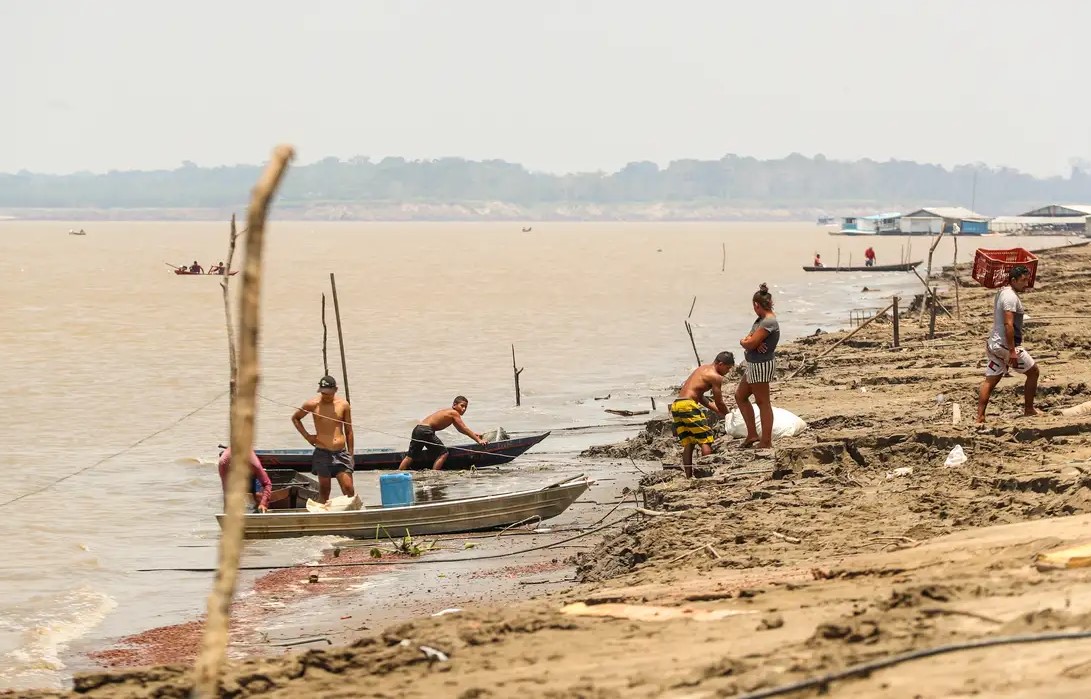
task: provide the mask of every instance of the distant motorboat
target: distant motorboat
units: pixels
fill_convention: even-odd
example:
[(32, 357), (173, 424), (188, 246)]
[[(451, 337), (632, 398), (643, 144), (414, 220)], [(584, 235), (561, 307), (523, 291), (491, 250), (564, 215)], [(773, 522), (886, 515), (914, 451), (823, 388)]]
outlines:
[(522, 232), (526, 233), (532, 231), (532, 227), (523, 227), (522, 230)]
[(85, 230), (81, 228), (81, 229), (77, 231), (74, 229), (70, 229), (68, 232), (69, 235), (72, 235), (85, 236), (86, 234)]

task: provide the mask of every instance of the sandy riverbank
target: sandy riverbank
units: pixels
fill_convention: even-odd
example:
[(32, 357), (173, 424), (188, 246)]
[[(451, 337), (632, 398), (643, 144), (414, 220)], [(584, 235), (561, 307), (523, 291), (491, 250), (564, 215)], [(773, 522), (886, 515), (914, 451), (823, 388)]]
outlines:
[[(890, 351), (890, 323), (874, 323), (798, 377), (774, 385), (774, 402), (806, 418), (812, 429), (777, 443), (775, 455), (760, 458), (724, 439), (711, 459), (712, 477), (687, 481), (675, 470), (652, 473), (643, 480), (644, 501), (664, 516), (631, 518), (622, 532), (577, 555), (581, 583), (526, 602), (499, 600), (373, 632), (369, 627), (353, 645), (236, 662), (229, 668), (224, 692), (232, 696), (460, 696), (708, 697), (741, 695), (901, 652), (972, 639), (1042, 631), (1091, 629), (1091, 568), (1041, 572), (1032, 565), (1035, 554), (1091, 540), (1091, 416), (1020, 418), (1022, 378), (1002, 381), (983, 429), (973, 424), (977, 388), (982, 378), (983, 338), (991, 322), (991, 291), (962, 288), (960, 321), (940, 317), (937, 341), (923, 340), (928, 325), (903, 315), (901, 350)], [(839, 696), (1084, 696), (1091, 677), (1091, 641), (1060, 641), (977, 650), (912, 661), (832, 685)], [(1026, 345), (1043, 367), (1038, 406), (1046, 412), (1091, 399), (1091, 320), (1085, 306), (1091, 286), (1091, 248), (1043, 253), (1037, 288), (1027, 293)], [(182, 696), (187, 685), (184, 666), (77, 677), (77, 691), (88, 696)], [(605, 453), (677, 462), (677, 449), (654, 422), (646, 433)], [(780, 354), (784, 376), (843, 336), (834, 334), (787, 343)], [(961, 444), (970, 460), (954, 469), (942, 465), (953, 446)], [(604, 617), (566, 615), (560, 609), (578, 601)], [(449, 660), (429, 660), (421, 645), (441, 650)], [(655, 621), (624, 617), (658, 611)], [(789, 696), (814, 696), (812, 688)], [(890, 473), (911, 466), (909, 476)]]

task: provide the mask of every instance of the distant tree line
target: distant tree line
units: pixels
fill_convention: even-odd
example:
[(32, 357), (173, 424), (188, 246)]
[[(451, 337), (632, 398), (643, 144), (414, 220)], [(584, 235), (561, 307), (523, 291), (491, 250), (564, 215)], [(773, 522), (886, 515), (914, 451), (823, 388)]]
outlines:
[[(414, 160), (391, 156), (376, 162), (364, 156), (344, 160), (332, 157), (293, 168), (282, 190), (281, 202), (290, 205), (415, 201), (420, 202), (505, 202), (519, 206), (683, 202), (734, 204), (775, 208), (817, 207), (836, 211), (870, 204), (881, 209), (893, 204), (971, 206), (986, 214), (1018, 213), (1022, 208), (1052, 202), (1091, 203), (1091, 165), (1075, 160), (1067, 177), (1038, 178), (1013, 169), (975, 164), (948, 168), (908, 161), (836, 161), (820, 155), (810, 158), (795, 153), (782, 159), (762, 160), (729, 154), (718, 160), (676, 160), (663, 169), (651, 162), (633, 162), (613, 173), (598, 172), (557, 175), (529, 171), (521, 165), (498, 160), (473, 161), (457, 158)], [(243, 205), (260, 166), (201, 167), (189, 161), (172, 170), (47, 175), (24, 172), (0, 175), (0, 208), (219, 208)]]

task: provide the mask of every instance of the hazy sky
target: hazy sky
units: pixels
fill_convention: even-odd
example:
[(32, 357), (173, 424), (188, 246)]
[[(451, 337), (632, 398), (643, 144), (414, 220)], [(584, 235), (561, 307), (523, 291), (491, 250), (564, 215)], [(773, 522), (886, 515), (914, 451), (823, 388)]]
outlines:
[(1071, 156), (1091, 157), (1091, 95), (1082, 94), (1084, 70), (1091, 62), (1091, 3), (1075, 0), (712, 0), (699, 2), (562, 0), (298, 0), (161, 2), (154, 0), (0, 0), (0, 172), (175, 168), (185, 159), (208, 165), (262, 162), (277, 141), (294, 143), (303, 163), (329, 156), (502, 158), (546, 171), (614, 169), (631, 160), (716, 159), (729, 152), (766, 158), (797, 152), (840, 158), (910, 159), (946, 164), (980, 161), (1045, 174), (1065, 173)]

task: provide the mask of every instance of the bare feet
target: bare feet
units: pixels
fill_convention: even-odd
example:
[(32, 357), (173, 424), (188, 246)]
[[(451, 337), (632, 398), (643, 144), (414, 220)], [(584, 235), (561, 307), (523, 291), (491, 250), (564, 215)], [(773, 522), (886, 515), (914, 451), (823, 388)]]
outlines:
[(1026, 417), (1031, 417), (1036, 416), (1040, 414), (1035, 408), (1032, 407), (1028, 409), (1025, 409), (1023, 416)]
[(758, 437), (753, 439), (746, 439), (738, 445), (738, 449), (746, 449), (751, 447), (759, 442)]

